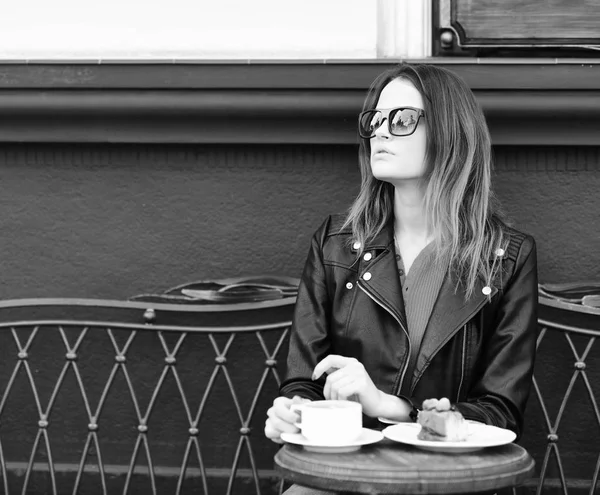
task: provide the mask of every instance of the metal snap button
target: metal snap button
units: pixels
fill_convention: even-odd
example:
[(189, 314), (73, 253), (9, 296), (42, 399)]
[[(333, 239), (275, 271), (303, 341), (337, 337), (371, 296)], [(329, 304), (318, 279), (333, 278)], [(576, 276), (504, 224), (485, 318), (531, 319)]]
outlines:
[(360, 249), (361, 245), (362, 244), (358, 241), (355, 241), (353, 245), (353, 249), (358, 250)]
[(496, 256), (500, 257), (504, 256), (505, 252), (505, 250), (501, 248), (498, 248), (495, 252)]
[(482, 290), (482, 293), (487, 296), (487, 295), (491, 294), (492, 291), (490, 287), (489, 286), (485, 286)]
[(363, 258), (364, 258), (365, 261), (370, 261), (372, 258), (372, 254), (370, 253), (366, 253)]
[(366, 272), (363, 276), (363, 279), (367, 281), (371, 279), (372, 276), (370, 272)]
[(346, 285), (347, 290), (348, 289), (352, 289), (353, 288), (353, 284), (352, 282), (348, 282)]

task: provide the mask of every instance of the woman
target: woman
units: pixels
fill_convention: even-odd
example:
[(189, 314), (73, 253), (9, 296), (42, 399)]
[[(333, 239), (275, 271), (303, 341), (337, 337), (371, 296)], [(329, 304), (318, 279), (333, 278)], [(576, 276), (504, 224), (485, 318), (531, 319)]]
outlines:
[(361, 190), (346, 217), (329, 216), (313, 236), (296, 303), (285, 381), (267, 416), (265, 435), (278, 443), (282, 432), (298, 432), (290, 404), (308, 400), (349, 398), (360, 401), (372, 427), (379, 418), (412, 422), (424, 399), (448, 397), (466, 418), (522, 433), (524, 408), (529, 394), (535, 355), (537, 304), (537, 265), (534, 239), (507, 226), (496, 208), (491, 190), (491, 140), (483, 114), (467, 84), (452, 72), (436, 66), (403, 64), (380, 75), (370, 87), (359, 121)]

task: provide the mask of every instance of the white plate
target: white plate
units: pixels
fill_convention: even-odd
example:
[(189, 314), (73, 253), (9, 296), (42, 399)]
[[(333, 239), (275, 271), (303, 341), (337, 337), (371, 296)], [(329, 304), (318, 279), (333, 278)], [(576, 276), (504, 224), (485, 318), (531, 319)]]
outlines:
[(378, 417), (377, 419), (382, 423), (387, 424), (398, 424), (402, 422), (400, 421), (399, 421), (382, 417)]
[(315, 452), (330, 453), (338, 453), (349, 452), (357, 450), (362, 446), (378, 442), (385, 437), (382, 432), (366, 428), (363, 428), (361, 434), (356, 440), (342, 444), (333, 445), (329, 443), (325, 443), (310, 441), (299, 433), (282, 433), (280, 438), (286, 442), (302, 446), (307, 450)]
[(459, 453), (463, 453), (475, 451), (488, 447), (498, 446), (508, 444), (515, 440), (516, 434), (509, 430), (496, 427), (475, 422), (467, 422), (469, 432), (466, 440), (461, 442), (449, 442), (427, 441), (419, 440), (417, 436), (421, 428), (420, 424), (414, 423), (402, 423), (387, 427), (383, 431), (384, 436), (391, 440), (406, 444), (412, 445), (425, 450), (440, 452)]

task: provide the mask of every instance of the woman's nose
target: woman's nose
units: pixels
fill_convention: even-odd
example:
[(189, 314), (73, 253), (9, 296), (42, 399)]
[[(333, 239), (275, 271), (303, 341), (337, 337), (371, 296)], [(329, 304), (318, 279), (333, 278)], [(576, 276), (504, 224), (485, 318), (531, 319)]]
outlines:
[(386, 139), (390, 137), (388, 126), (388, 119), (386, 118), (384, 119), (383, 119), (378, 128), (376, 128), (374, 132), (375, 136), (380, 138), (384, 138)]

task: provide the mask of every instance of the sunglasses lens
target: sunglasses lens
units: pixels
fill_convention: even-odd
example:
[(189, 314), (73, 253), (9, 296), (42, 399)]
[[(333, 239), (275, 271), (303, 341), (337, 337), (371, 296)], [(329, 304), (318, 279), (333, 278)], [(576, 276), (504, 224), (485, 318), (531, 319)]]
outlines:
[(359, 133), (361, 137), (365, 138), (369, 138), (374, 136), (376, 129), (380, 127), (382, 120), (382, 116), (380, 111), (374, 110), (369, 110), (361, 113), (359, 121)]
[(399, 109), (392, 115), (390, 115), (390, 126), (391, 134), (398, 136), (408, 135), (413, 133), (417, 124), (419, 115), (417, 111), (410, 109)]

